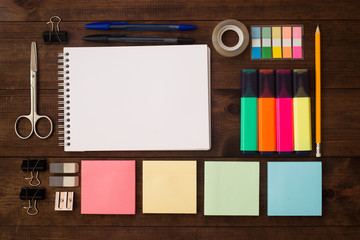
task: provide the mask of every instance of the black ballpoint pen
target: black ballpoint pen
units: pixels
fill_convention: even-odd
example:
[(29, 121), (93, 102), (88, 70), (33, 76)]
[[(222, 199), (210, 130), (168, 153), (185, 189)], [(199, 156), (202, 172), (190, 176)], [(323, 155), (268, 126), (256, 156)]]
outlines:
[(83, 37), (84, 42), (85, 41), (90, 41), (104, 43), (154, 43), (173, 44), (190, 44), (194, 43), (194, 39), (186, 38), (172, 38), (150, 37), (127, 37), (123, 34), (97, 34), (95, 35), (90, 35)]

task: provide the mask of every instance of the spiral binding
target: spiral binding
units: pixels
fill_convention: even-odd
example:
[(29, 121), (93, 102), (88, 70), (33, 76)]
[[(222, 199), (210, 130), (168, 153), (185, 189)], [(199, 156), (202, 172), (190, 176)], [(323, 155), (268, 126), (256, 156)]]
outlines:
[(58, 120), (59, 124), (58, 137), (59, 142), (59, 146), (70, 146), (70, 115), (70, 87), (69, 89), (70, 84), (70, 80), (69, 73), (70, 69), (69, 60), (69, 53), (65, 52), (66, 53), (58, 53), (58, 82), (59, 80), (58, 87), (59, 87), (58, 92), (59, 93), (58, 98), (59, 98), (58, 105), (59, 105), (58, 109), (59, 113), (58, 114), (59, 118)]

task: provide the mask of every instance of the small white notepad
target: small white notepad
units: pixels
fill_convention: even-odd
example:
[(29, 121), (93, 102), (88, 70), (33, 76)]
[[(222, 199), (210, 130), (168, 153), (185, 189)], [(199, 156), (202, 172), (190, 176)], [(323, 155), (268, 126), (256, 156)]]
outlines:
[(64, 133), (64, 151), (106, 151), (129, 150), (209, 150), (211, 146), (210, 103), (210, 51), (207, 45), (186, 45), (184, 46), (153, 46), (119, 47), (74, 47), (64, 48), (64, 73), (59, 79), (64, 81), (64, 129), (60, 129), (60, 133)]

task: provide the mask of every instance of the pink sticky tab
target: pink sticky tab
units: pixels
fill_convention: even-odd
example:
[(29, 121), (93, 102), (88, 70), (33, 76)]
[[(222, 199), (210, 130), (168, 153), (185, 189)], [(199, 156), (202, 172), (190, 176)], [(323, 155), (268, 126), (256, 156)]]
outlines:
[(302, 27), (293, 27), (293, 38), (301, 38), (302, 36)]
[(302, 58), (302, 47), (293, 47), (293, 58)]
[(99, 161), (85, 160), (81, 162), (81, 214), (135, 214), (135, 160), (125, 161), (109, 161), (101, 160)]

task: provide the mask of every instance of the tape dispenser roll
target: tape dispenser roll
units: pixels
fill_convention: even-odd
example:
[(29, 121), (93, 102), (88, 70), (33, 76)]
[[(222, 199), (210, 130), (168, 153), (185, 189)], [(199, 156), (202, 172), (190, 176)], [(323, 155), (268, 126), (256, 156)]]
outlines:
[[(228, 57), (232, 57), (236, 56), (240, 54), (245, 50), (248, 45), (249, 41), (249, 33), (245, 25), (242, 23), (236, 20), (232, 19), (228, 19), (221, 22), (217, 25), (213, 31), (212, 38), (213, 45), (216, 51), (223, 56)], [(232, 31), (236, 32), (239, 38), (239, 39), (238, 43), (234, 46), (230, 47), (225, 45), (222, 40), (223, 34), (227, 31)]]

